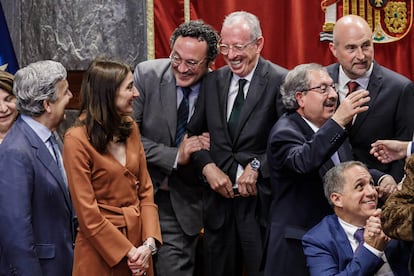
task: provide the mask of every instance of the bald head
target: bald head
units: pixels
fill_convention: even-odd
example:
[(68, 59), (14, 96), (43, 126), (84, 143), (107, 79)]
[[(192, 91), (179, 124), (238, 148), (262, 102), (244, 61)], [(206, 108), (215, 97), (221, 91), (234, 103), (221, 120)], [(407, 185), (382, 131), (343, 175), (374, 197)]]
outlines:
[(345, 15), (336, 22), (333, 32), (333, 42), (329, 46), (332, 53), (337, 59), (345, 73), (350, 79), (356, 79), (364, 76), (371, 67), (374, 56), (374, 49), (373, 44), (372, 31), (369, 25), (362, 17), (355, 15)]
[(347, 33), (358, 33), (361, 35), (372, 37), (372, 33), (371, 28), (366, 21), (362, 17), (355, 15), (348, 15), (341, 17), (336, 23), (334, 27), (333, 34), (333, 39), (335, 44), (337, 44), (339, 39), (341, 39), (342, 36)]

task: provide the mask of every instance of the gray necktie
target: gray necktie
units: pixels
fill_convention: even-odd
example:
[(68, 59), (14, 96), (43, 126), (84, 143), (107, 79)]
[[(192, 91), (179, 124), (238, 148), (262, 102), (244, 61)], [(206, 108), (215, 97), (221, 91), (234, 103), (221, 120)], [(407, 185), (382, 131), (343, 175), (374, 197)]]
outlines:
[(66, 186), (68, 185), (67, 182), (67, 178), (65, 170), (63, 165), (63, 161), (61, 153), (54, 134), (53, 132), (49, 138), (49, 141), (52, 147), (54, 154), (55, 159), (59, 168), (59, 170), (64, 181)]

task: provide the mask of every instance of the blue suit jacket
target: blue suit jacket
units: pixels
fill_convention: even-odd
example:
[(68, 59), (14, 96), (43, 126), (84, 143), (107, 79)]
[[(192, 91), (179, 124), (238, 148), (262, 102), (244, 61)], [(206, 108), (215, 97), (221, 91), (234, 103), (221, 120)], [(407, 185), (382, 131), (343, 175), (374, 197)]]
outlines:
[(68, 191), (62, 178), (56, 162), (43, 142), (30, 127), (19, 117), (0, 146), (0, 211), (0, 242), (2, 249), (0, 260), (0, 272), (6, 275), (71, 275), (73, 255), (72, 207)]
[[(341, 226), (336, 215), (328, 215), (321, 222), (304, 235), (302, 242), (310, 274), (315, 276), (326, 275), (374, 275), (377, 270), (383, 265), (383, 260), (372, 253), (367, 248), (363, 247), (355, 254), (355, 256), (345, 232)], [(385, 250), (386, 257), (395, 275), (409, 275), (408, 270), (408, 264), (409, 248), (408, 244), (391, 239)]]

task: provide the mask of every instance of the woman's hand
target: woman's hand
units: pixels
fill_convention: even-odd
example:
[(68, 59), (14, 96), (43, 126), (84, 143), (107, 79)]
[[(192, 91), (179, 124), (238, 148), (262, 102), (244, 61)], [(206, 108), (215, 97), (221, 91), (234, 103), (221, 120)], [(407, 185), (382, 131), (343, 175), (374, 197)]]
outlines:
[(134, 247), (129, 251), (127, 255), (128, 259), (128, 265), (134, 275), (146, 275), (147, 272), (149, 267), (149, 262), (151, 258), (151, 250), (146, 246), (141, 245), (138, 248)]

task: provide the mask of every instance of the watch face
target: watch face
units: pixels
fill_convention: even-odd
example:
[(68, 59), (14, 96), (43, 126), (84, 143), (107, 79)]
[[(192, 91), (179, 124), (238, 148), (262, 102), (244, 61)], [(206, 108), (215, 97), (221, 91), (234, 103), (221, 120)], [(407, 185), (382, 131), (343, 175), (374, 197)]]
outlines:
[(253, 159), (250, 164), (253, 169), (258, 170), (260, 167), (260, 161), (256, 159)]

